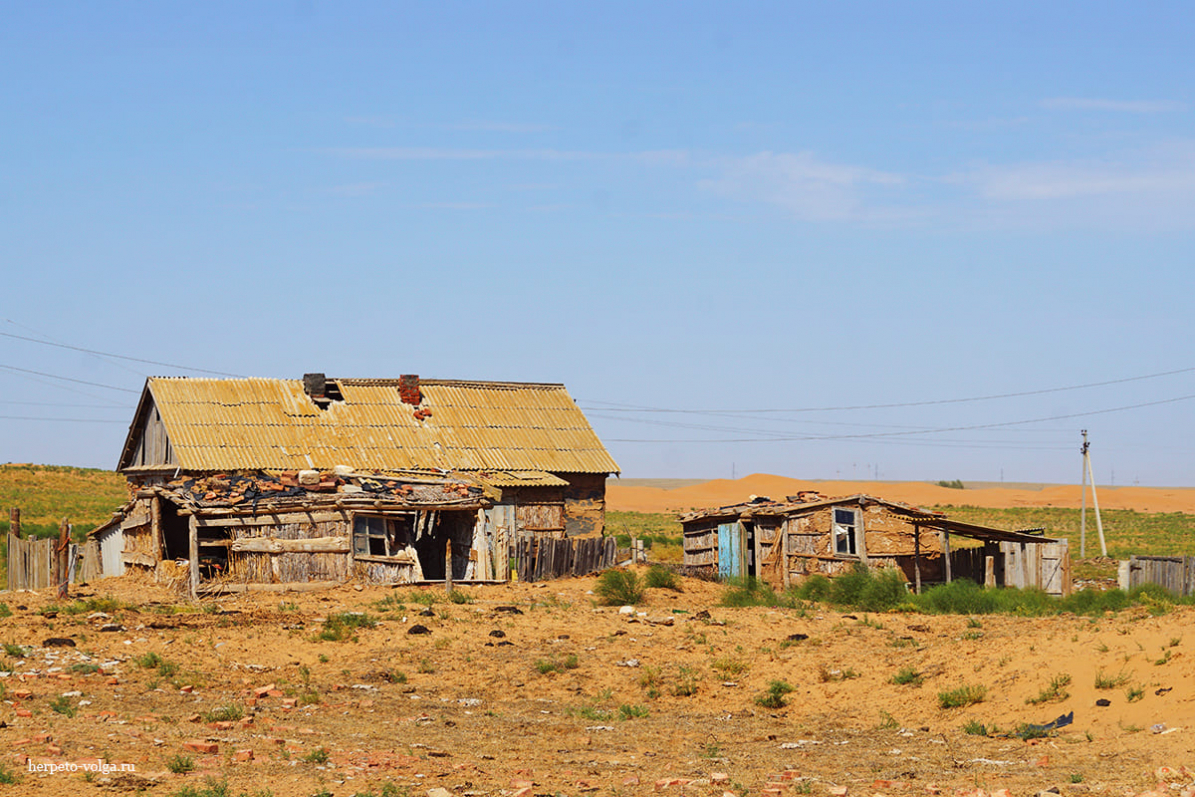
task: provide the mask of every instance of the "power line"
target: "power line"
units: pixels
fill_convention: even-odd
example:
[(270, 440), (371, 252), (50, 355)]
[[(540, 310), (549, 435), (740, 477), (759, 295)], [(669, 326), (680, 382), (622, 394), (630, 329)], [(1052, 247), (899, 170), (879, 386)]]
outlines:
[(92, 423), (106, 423), (127, 424), (127, 421), (112, 419), (63, 418), (28, 416), (18, 416), (0, 415), (0, 419), (7, 420), (38, 421), (65, 422)]
[(71, 382), (91, 386), (131, 393), (139, 394), (141, 391), (78, 379), (31, 370), (9, 365), (0, 364), (0, 368), (18, 372)]
[(0, 332), (0, 336), (89, 354), (135, 362), (165, 367), (178, 370), (239, 378), (247, 378), (242, 375), (219, 371), (185, 366), (158, 361), (99, 351), (61, 343), (52, 342), (6, 332)]
[(783, 437), (779, 436), (756, 438), (726, 439), (692, 439), (688, 440), (666, 439), (628, 439), (610, 438), (609, 442), (646, 443), (731, 443), (776, 442), (831, 440), (856, 440), (888, 438), (913, 435), (998, 428), (1035, 423), (1085, 417), (1161, 405), (1195, 399), (1195, 394), (1172, 398), (1097, 410), (1014, 421), (936, 428), (928, 428), (914, 431), (881, 432), (834, 435), (807, 435)]
[(733, 410), (699, 409), (680, 409), (660, 408), (589, 399), (585, 401), (608, 406), (601, 408), (585, 408), (611, 412), (636, 412), (723, 415), (732, 416), (736, 413), (753, 414), (818, 412), (898, 408), (963, 403), (1022, 397), (1093, 388), (1195, 372), (1195, 366), (1167, 371), (1077, 385), (972, 397), (864, 405), (851, 405), (779, 409), (737, 409)]

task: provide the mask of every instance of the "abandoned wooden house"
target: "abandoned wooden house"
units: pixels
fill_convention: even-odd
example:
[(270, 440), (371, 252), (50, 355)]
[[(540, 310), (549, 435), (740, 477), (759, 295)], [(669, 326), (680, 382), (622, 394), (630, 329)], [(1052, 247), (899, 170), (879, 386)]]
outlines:
[(146, 383), (118, 465), (130, 484), (131, 500), (111, 521), (92, 532), (106, 576), (134, 569), (164, 573), (174, 561), (187, 563), (190, 586), (342, 581), (349, 578), (388, 583), (430, 580), (505, 580), (508, 557), (519, 541), (601, 533), (604, 522), (606, 477), (619, 469), (562, 385), (402, 379), (327, 379), (321, 374), (307, 374), (303, 380), (150, 378)]
[[(742, 504), (693, 512), (681, 516), (685, 565), (723, 577), (756, 577), (778, 588), (785, 588), (812, 574), (837, 575), (862, 564), (872, 568), (898, 568), (917, 592), (926, 584), (948, 582), (961, 576), (989, 586), (1035, 586), (1053, 594), (1069, 594), (1071, 582), (1066, 541), (1041, 536), (1040, 530), (1010, 531), (960, 522), (943, 514), (863, 494), (831, 498), (809, 491), (780, 502), (758, 497)], [(969, 542), (952, 548), (951, 536), (963, 538)]]

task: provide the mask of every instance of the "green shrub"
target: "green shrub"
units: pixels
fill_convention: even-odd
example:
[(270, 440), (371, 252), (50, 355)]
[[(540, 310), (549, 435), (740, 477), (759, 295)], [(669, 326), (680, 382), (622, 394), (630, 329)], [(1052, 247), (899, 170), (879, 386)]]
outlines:
[(450, 602), (454, 604), (470, 604), (474, 603), (475, 599), (473, 595), (457, 589), (453, 589), (447, 596)]
[(824, 602), (851, 609), (876, 612), (889, 611), (907, 602), (910, 598), (903, 576), (899, 570), (886, 568), (874, 572), (862, 563), (856, 563), (851, 571), (830, 579), (820, 574), (811, 576), (792, 592), (792, 598)]
[(785, 707), (787, 704), (786, 696), (795, 690), (795, 687), (781, 680), (772, 680), (767, 691), (756, 697), (755, 701), (757, 705), (767, 708), (777, 709)]
[(166, 766), (169, 771), (175, 774), (185, 774), (195, 770), (195, 764), (193, 758), (189, 756), (181, 754), (177, 754), (166, 760)]
[(614, 569), (608, 569), (600, 574), (594, 589), (595, 593), (605, 605), (636, 605), (644, 600), (645, 594), (645, 587), (636, 573), (630, 570)]
[(938, 696), (939, 707), (944, 709), (951, 708), (964, 707), (982, 702), (986, 699), (987, 687), (980, 685), (968, 685), (952, 690), (940, 692)]
[(800, 608), (804, 606), (798, 589), (791, 589), (782, 594), (777, 594), (769, 584), (755, 577), (740, 578), (735, 577), (728, 580), (728, 585), (718, 604), (726, 607), (741, 608), (759, 606), (778, 608)]
[(12, 616), (12, 611), (5, 602), (0, 602), (0, 619), (8, 618)]
[(13, 785), (19, 782), (20, 780), (19, 776), (11, 770), (5, 764), (0, 764), (0, 785)]
[(329, 751), (323, 747), (319, 747), (309, 752), (303, 759), (305, 762), (321, 765), (327, 764), (330, 757)]
[(645, 576), (645, 583), (648, 588), (666, 589), (678, 592), (683, 592), (683, 588), (679, 576), (674, 572), (658, 564), (650, 567)]
[(815, 574), (808, 577), (796, 590), (796, 594), (802, 599), (820, 602), (825, 602), (829, 601), (833, 591), (833, 582), (823, 574)]

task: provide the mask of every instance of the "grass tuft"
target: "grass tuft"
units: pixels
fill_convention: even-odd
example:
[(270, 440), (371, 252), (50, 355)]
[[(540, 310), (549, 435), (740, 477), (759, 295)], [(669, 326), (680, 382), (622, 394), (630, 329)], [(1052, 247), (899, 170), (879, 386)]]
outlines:
[(1061, 674), (1053, 677), (1048, 685), (1035, 697), (1026, 699), (1027, 704), (1036, 705), (1046, 703), (1061, 702), (1070, 697), (1069, 693), (1065, 688), (1071, 684), (1071, 676), (1067, 674)]
[(896, 685), (909, 685), (918, 687), (921, 686), (925, 677), (911, 666), (907, 666), (900, 669), (896, 674), (891, 677), (890, 682)]
[(987, 691), (986, 685), (966, 685), (955, 689), (941, 692), (938, 696), (939, 707), (944, 709), (964, 707), (982, 702), (986, 699)]

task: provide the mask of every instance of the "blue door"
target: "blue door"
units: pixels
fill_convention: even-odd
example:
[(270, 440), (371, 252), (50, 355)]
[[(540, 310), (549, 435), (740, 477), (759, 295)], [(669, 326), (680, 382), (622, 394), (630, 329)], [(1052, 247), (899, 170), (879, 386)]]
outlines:
[(720, 524), (718, 528), (719, 578), (723, 579), (740, 576), (743, 572), (743, 551), (741, 541), (740, 525), (736, 522), (732, 523)]

